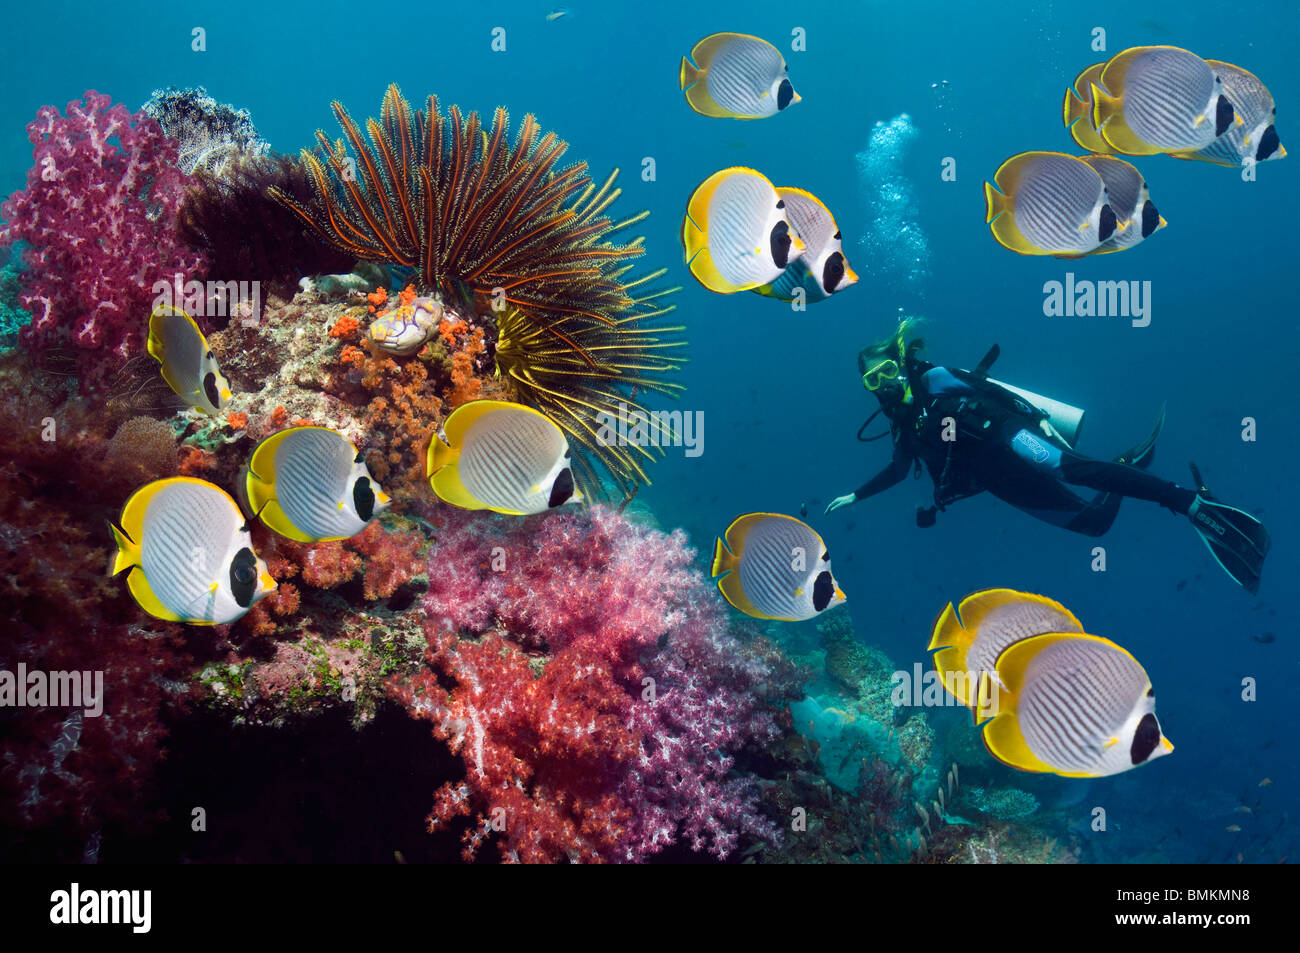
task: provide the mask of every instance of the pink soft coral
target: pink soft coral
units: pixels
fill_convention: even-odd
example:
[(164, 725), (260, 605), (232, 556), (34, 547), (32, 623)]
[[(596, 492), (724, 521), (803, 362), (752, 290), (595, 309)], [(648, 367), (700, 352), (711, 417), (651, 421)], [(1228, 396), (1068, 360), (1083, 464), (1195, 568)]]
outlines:
[[(775, 827), (757, 813), (751, 780), (735, 772), (734, 755), (748, 744), (769, 742), (778, 732), (762, 688), (770, 669), (731, 634), (716, 591), (695, 567), (683, 533), (659, 533), (606, 509), (519, 520), (443, 510), (425, 606), (429, 621), (432, 669), (394, 685), (394, 694), (416, 714), (434, 721), (436, 734), (452, 743), (468, 764), (465, 782), (441, 790), (430, 825), (442, 825), (457, 813), (478, 813), (478, 826), (467, 835), (470, 854), (491, 832), (491, 812), (506, 796), (528, 805), (525, 829), (545, 831), (549, 849), (526, 857), (507, 811), (501, 848), (510, 858), (640, 860), (685, 837), (692, 848), (727, 857), (743, 835), (776, 840)], [(572, 771), (566, 750), (544, 744), (546, 725), (558, 717), (606, 751), (599, 767)], [(548, 652), (543, 675), (534, 681), (520, 652), (496, 634), (477, 644), (445, 634), (449, 628), (475, 635), (495, 626), (528, 649)], [(617, 837), (598, 840), (573, 834), (573, 806), (580, 802), (618, 828)], [(492, 750), (507, 751), (489, 772), (471, 739), (488, 739)], [(596, 728), (613, 713), (621, 713), (621, 732), (601, 737)], [(541, 798), (537, 778), (549, 778)], [(630, 740), (636, 746), (632, 757), (623, 754)]]
[(556, 651), (578, 644), (609, 660), (617, 676), (639, 682), (641, 655), (683, 618), (686, 594), (701, 590), (700, 575), (690, 564), (694, 554), (680, 530), (667, 535), (633, 523), (611, 510), (596, 507), (588, 514), (573, 512), (525, 521), (501, 520), (481, 514), (448, 513), (434, 558), (426, 607), (431, 617), (455, 628), (481, 632), (489, 623), (503, 627), (517, 637)]
[(54, 106), (42, 106), (27, 131), (35, 150), (26, 190), (14, 193), (0, 208), (7, 225), (0, 229), (0, 245), (24, 241), (25, 290), (19, 299), (34, 317), (23, 333), (24, 342), (38, 349), (68, 342), (77, 349), (83, 383), (95, 387), (120, 361), (142, 349), (156, 281), (174, 283), (202, 269), (202, 256), (182, 245), (176, 234), (176, 217), (188, 178), (175, 167), (176, 148), (153, 119), (111, 103), (110, 97), (88, 90), (83, 101), (71, 101), (64, 116)]

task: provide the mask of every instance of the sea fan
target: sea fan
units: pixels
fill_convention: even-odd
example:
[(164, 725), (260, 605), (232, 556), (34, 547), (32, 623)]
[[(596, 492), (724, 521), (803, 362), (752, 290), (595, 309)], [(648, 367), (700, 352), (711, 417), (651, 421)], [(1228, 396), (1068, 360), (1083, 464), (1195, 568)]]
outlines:
[[(615, 222), (604, 214), (619, 195), (614, 173), (597, 188), (583, 163), (558, 166), (568, 145), (553, 133), (543, 134), (532, 114), (527, 116), (510, 146), (506, 111), (498, 108), (487, 130), (473, 111), (464, 117), (455, 105), (444, 116), (435, 97), (429, 96), (425, 110), (414, 111), (395, 86), (388, 87), (379, 119), (364, 124), (369, 141), (339, 102), (332, 105), (345, 137), (333, 144), (318, 130), (318, 148), (301, 154), (314, 195), (309, 203), (275, 189), (270, 192), (321, 238), (357, 257), (412, 269), (423, 293), (439, 292), (452, 306), (469, 312), (482, 300), (497, 313), (504, 346), (498, 348), (498, 367), (523, 399), (549, 415), (608, 470), (625, 496), (647, 477), (638, 459), (651, 457), (650, 449), (612, 447), (597, 438), (601, 413), (638, 408), (634, 396), (643, 389), (675, 395), (681, 386), (662, 380), (682, 362), (669, 355), (682, 346), (679, 328), (650, 327), (646, 322), (669, 311), (659, 300), (676, 289), (640, 292), (665, 271), (629, 280), (629, 260), (645, 253), (640, 238), (619, 246), (609, 236), (645, 218), (646, 212)], [(598, 491), (594, 470), (584, 467), (587, 492)]]

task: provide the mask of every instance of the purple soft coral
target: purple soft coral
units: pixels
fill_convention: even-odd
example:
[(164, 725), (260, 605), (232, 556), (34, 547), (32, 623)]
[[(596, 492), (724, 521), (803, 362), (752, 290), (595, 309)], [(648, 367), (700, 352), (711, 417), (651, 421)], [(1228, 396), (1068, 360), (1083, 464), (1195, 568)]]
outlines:
[(735, 752), (750, 741), (768, 742), (779, 734), (769, 709), (760, 702), (756, 689), (770, 673), (766, 665), (726, 632), (726, 618), (712, 593), (699, 591), (698, 585), (683, 594), (690, 602), (658, 653), (645, 666), (654, 692), (642, 692), (642, 703), (633, 708), (632, 725), (645, 739), (641, 755), (623, 780), (621, 793), (638, 806), (625, 837), (629, 860), (653, 853), (674, 841), (678, 824), (695, 851), (706, 850), (724, 858), (734, 849), (742, 832), (777, 843), (774, 826), (755, 811), (753, 786), (748, 778), (731, 776)]
[(609, 859), (640, 860), (685, 837), (690, 846), (726, 858), (744, 834), (776, 841), (776, 828), (758, 813), (752, 782), (733, 771), (734, 754), (747, 744), (769, 742), (778, 732), (760, 686), (770, 674), (768, 666), (728, 632), (728, 619), (717, 594), (691, 562), (694, 555), (681, 531), (666, 534), (633, 523), (619, 514), (597, 507), (586, 513), (553, 514), (541, 519), (514, 520), (443, 510), (425, 608), (434, 629), (450, 627), (476, 635), (497, 626), (525, 645), (546, 649), (553, 661), (578, 653), (608, 666), (627, 697), (629, 727), (639, 739), (638, 755), (624, 762), (610, 789), (631, 819)]
[(202, 268), (202, 256), (183, 246), (176, 235), (176, 217), (188, 178), (175, 168), (176, 150), (155, 121), (89, 89), (83, 101), (69, 102), (65, 117), (54, 106), (42, 106), (27, 130), (35, 152), (26, 190), (14, 193), (0, 208), (7, 223), (0, 231), (0, 245), (24, 241), (25, 290), (19, 299), (34, 317), (22, 334), (23, 342), (39, 350), (63, 342), (76, 347), (82, 383), (94, 387), (121, 361), (142, 349), (155, 283), (182, 281)]

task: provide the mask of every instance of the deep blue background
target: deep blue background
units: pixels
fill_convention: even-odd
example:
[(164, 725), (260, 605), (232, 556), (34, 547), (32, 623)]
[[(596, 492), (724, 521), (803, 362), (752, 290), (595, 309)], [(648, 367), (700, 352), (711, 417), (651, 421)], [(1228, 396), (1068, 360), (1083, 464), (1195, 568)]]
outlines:
[[(1230, 14), (1221, 3), (1094, 4), (746, 3), (570, 4), (572, 15), (547, 23), (548, 3), (221, 5), (51, 3), (6, 13), (0, 110), (0, 193), (21, 187), (31, 156), (23, 129), (41, 103), (63, 104), (93, 87), (137, 108), (155, 86), (204, 84), (217, 99), (249, 108), (261, 133), (283, 152), (308, 144), (317, 125), (337, 135), (327, 103), (338, 98), (358, 117), (375, 113), (388, 82), (420, 101), (430, 91), (467, 109), (532, 111), (599, 175), (621, 166), (625, 213), (649, 207), (647, 267), (669, 266), (693, 345), (683, 409), (705, 411), (705, 455), (693, 460), (671, 452), (644, 496), (665, 526), (684, 526), (702, 551), (736, 514), (754, 509), (797, 513), (800, 501), (818, 499), (809, 521), (825, 535), (860, 638), (881, 646), (904, 666), (921, 657), (931, 620), (946, 600), (989, 585), (1037, 590), (1065, 602), (1091, 630), (1129, 647), (1151, 674), (1176, 755), (1113, 780), (1046, 782), (1068, 799), (1109, 809), (1108, 857), (1271, 861), (1297, 850), (1295, 829), (1280, 812), (1296, 802), (1295, 679), (1300, 673), (1289, 599), (1296, 570), (1296, 311), (1294, 225), (1300, 220), (1299, 155), (1260, 167), (1258, 182), (1244, 184), (1233, 170), (1157, 156), (1136, 161), (1170, 226), (1133, 251), (1074, 262), (1021, 258), (997, 246), (984, 224), (981, 185), (1008, 155), (1031, 149), (1075, 150), (1060, 120), (1061, 93), (1081, 68), (1104, 57), (1089, 49), (1093, 26), (1108, 30), (1107, 56), (1131, 45), (1170, 43), (1253, 70), (1276, 95), (1282, 142), (1300, 150), (1297, 5), (1272, 1)], [(1186, 522), (1150, 505), (1129, 501), (1106, 539), (1108, 572), (1090, 572), (1092, 541), (1036, 522), (986, 496), (959, 504), (925, 532), (913, 527), (913, 506), (930, 498), (926, 479), (825, 518), (819, 509), (886, 463), (886, 444), (858, 445), (853, 433), (873, 406), (854, 373), (857, 348), (891, 331), (898, 307), (916, 305), (869, 281), (800, 315), (755, 295), (714, 296), (683, 269), (677, 237), (687, 195), (708, 174), (727, 165), (753, 165), (777, 183), (811, 189), (835, 212), (860, 272), (865, 208), (854, 161), (875, 123), (906, 111), (921, 131), (907, 159), (918, 221), (930, 240), (932, 277), (923, 292), (930, 360), (971, 367), (995, 340), (1003, 349), (995, 375), (1089, 409), (1080, 450), (1109, 457), (1145, 433), (1162, 399), (1170, 405), (1155, 471), (1182, 481), (1195, 458), (1218, 496), (1263, 514), (1276, 540), (1258, 599), (1236, 588), (1214, 565)], [(753, 123), (707, 119), (688, 110), (676, 86), (677, 63), (699, 38), (719, 29), (759, 34), (788, 51), (792, 27), (807, 30), (807, 52), (785, 54), (803, 102), (774, 118)], [(1155, 317), (1146, 329), (1117, 318), (1044, 318), (1042, 284), (1069, 271), (1081, 278), (1151, 280)], [(1258, 678), (1259, 702), (1239, 700), (1241, 678)], [(207, 28), (207, 53), (190, 51), (190, 27)], [(1241, 441), (1242, 417), (1257, 418), (1259, 441)], [(957, 182), (940, 181), (942, 157), (957, 158)], [(492, 53), (490, 30), (507, 28), (507, 52)], [(657, 159), (657, 182), (639, 178), (642, 157)], [(1255, 814), (1231, 813), (1243, 798)]]

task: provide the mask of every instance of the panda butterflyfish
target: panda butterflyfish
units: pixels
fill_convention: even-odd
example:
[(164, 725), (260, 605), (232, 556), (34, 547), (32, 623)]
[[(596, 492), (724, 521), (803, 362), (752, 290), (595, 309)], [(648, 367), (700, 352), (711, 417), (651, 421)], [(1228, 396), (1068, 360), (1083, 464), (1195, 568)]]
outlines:
[(842, 235), (832, 214), (817, 197), (802, 189), (780, 186), (776, 192), (784, 202), (786, 215), (792, 229), (806, 246), (803, 256), (789, 265), (775, 281), (755, 289), (756, 293), (788, 302), (794, 301), (794, 289), (803, 287), (807, 302), (819, 302), (859, 281), (858, 276), (849, 266), (842, 250)]
[(564, 433), (549, 417), (528, 406), (507, 401), (479, 400), (460, 405), (445, 421), (442, 431), (430, 443), (426, 460), (426, 474), (435, 493), (445, 502), (469, 510), (485, 509), (511, 515), (536, 514), (583, 499), (574, 482), (569, 445)]
[(819, 534), (801, 520), (780, 514), (750, 513), (738, 517), (715, 543), (711, 571), (724, 597), (739, 611), (756, 618), (789, 621), (809, 619), (845, 601), (846, 597), (833, 577), (829, 555)]
[(1087, 254), (1109, 239), (1119, 225), (1115, 211), (1108, 205), (1104, 183), (1095, 170), (1076, 157), (1054, 152), (1025, 152), (1007, 159), (995, 174), (994, 184), (985, 181), (986, 219), (996, 240), (1005, 247), (1020, 254), (1072, 257)]
[(222, 374), (212, 351), (194, 319), (183, 310), (167, 305), (160, 305), (151, 313), (147, 345), (149, 354), (158, 361), (163, 378), (175, 393), (192, 406), (211, 415), (219, 415), (231, 396), (229, 382)]
[(1104, 638), (1080, 633), (1049, 633), (1017, 641), (1002, 651), (995, 664), (1000, 688), (986, 672), (980, 686), (979, 708), (982, 713), (997, 712), (982, 726), (985, 746), (996, 759), (1016, 769), (1075, 777), (1103, 777), (1123, 772), (1171, 752), (1174, 746), (1164, 736), (1155, 712), (1154, 690), (1144, 669), (1128, 651)]
[(1206, 148), (1190, 153), (1174, 153), (1177, 158), (1198, 160), (1233, 167), (1285, 157), (1286, 151), (1280, 142), (1275, 127), (1276, 107), (1271, 93), (1255, 75), (1233, 64), (1214, 60), (1205, 60), (1221, 81), (1223, 92), (1232, 103), (1235, 113), (1243, 121), (1234, 124)]
[(683, 57), (679, 71), (679, 85), (692, 109), (699, 114), (715, 118), (758, 119), (770, 116), (801, 100), (791, 84), (783, 56), (775, 46), (755, 36), (735, 33), (717, 33), (700, 40), (693, 49), (689, 58)]
[(748, 290), (775, 281), (790, 263), (804, 254), (805, 245), (793, 230), (787, 217), (785, 203), (767, 178), (751, 168), (734, 167), (716, 172), (697, 187), (689, 201), (682, 227), (682, 240), (686, 262), (693, 276), (708, 289), (725, 294)]
[(128, 589), (141, 607), (158, 619), (195, 624), (226, 624), (241, 618), (250, 607), (277, 587), (264, 562), (254, 554), (248, 525), (235, 500), (221, 488), (197, 478), (178, 477), (151, 482), (137, 490), (127, 501), (118, 525), (109, 523), (117, 548), (108, 573), (113, 576), (129, 568)]
[(1140, 242), (1168, 224), (1152, 202), (1144, 178), (1133, 165), (1117, 157), (1106, 155), (1089, 155), (1079, 157), (1099, 174), (1106, 188), (1108, 203), (1116, 215), (1118, 226), (1116, 231), (1091, 254), (1103, 254), (1123, 250)]
[(252, 453), (244, 478), (248, 505), (269, 528), (287, 538), (307, 543), (347, 539), (362, 531), (377, 514), (389, 506), (390, 500), (370, 473), (362, 455), (351, 442), (339, 432), (325, 427), (303, 426), (283, 430), (264, 439)]
[(1218, 77), (1206, 61), (1186, 50), (1169, 45), (1129, 48), (1109, 59), (1096, 82), (1092, 82), (1092, 124), (1106, 143), (1119, 153), (1138, 155), (1195, 151), (1208, 147), (1235, 123), (1240, 123)]
[(1107, 154), (1114, 151), (1097, 132), (1092, 123), (1092, 84), (1100, 82), (1100, 75), (1106, 64), (1098, 63), (1084, 69), (1066, 91), (1063, 106), (1063, 120), (1075, 142), (1090, 153)]
[(974, 708), (982, 674), (994, 671), (997, 658), (1004, 649), (1017, 641), (1043, 633), (1084, 632), (1083, 626), (1064, 606), (1043, 596), (1009, 589), (987, 589), (967, 595), (956, 608), (951, 602), (944, 608), (934, 622), (928, 650), (934, 652), (933, 661), (947, 691), (965, 706)]

